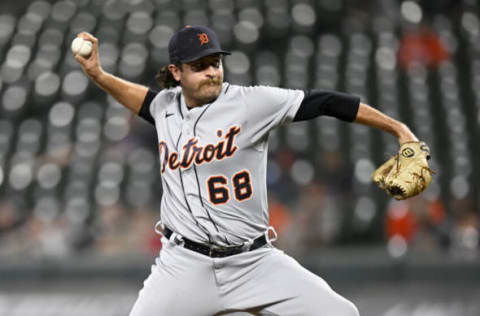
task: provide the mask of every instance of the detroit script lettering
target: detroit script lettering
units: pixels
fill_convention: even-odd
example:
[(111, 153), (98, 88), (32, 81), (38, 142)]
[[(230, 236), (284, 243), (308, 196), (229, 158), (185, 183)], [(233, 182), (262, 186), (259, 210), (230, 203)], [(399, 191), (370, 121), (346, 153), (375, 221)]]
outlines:
[[(213, 160), (221, 160), (227, 157), (231, 157), (238, 148), (234, 143), (234, 139), (239, 133), (241, 129), (239, 126), (231, 126), (223, 138), (219, 140), (216, 144), (207, 144), (203, 146), (198, 146), (198, 138), (195, 137), (188, 140), (186, 144), (183, 146), (183, 150), (180, 154), (174, 151), (170, 152), (167, 143), (164, 141), (159, 142), (159, 147), (160, 157), (162, 157), (162, 168), (161, 172), (164, 173), (167, 165), (171, 170), (175, 170), (180, 167), (185, 169), (190, 167), (192, 163), (199, 165), (210, 162)], [(217, 130), (217, 136), (222, 138), (222, 130)]]

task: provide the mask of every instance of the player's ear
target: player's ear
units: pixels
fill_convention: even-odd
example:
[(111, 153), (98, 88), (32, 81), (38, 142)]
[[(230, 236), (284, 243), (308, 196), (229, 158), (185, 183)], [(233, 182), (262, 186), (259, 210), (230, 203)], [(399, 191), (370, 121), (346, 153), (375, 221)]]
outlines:
[(171, 72), (173, 77), (176, 81), (180, 81), (181, 77), (181, 75), (182, 69), (179, 67), (183, 67), (180, 65), (178, 66), (174, 64), (169, 64), (168, 67), (169, 71)]

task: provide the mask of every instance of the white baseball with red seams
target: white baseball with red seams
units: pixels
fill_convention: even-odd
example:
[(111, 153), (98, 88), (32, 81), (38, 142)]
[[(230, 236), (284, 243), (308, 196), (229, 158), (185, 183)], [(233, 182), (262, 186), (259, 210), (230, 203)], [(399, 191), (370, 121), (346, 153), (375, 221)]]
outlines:
[(78, 37), (73, 40), (71, 45), (71, 49), (74, 54), (78, 54), (83, 57), (87, 58), (91, 55), (92, 51), (92, 42), (85, 40), (80, 37)]

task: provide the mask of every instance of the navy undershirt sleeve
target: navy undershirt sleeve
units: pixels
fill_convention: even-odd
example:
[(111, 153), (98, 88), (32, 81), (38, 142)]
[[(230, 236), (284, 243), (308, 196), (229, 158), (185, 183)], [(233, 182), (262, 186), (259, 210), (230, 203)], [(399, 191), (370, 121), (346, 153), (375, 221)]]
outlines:
[(149, 89), (144, 100), (138, 115), (153, 125), (155, 125), (155, 121), (150, 112), (150, 107), (151, 103), (155, 97), (158, 93), (159, 92)]
[(306, 90), (304, 98), (293, 120), (294, 121), (302, 121), (312, 119), (322, 115), (331, 116), (347, 122), (353, 122), (356, 118), (360, 102), (360, 98), (356, 96), (334, 91), (316, 90)]

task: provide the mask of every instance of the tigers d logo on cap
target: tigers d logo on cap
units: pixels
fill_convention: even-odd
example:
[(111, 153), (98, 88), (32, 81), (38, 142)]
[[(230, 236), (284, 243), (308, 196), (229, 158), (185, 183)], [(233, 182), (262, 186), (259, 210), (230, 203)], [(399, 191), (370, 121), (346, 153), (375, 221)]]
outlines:
[(201, 45), (203, 45), (209, 42), (209, 39), (207, 34), (205, 33), (200, 33), (202, 34), (197, 34), (198, 37), (200, 41)]

